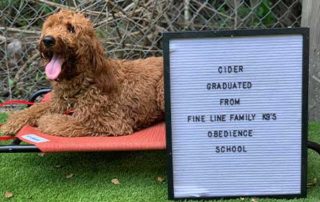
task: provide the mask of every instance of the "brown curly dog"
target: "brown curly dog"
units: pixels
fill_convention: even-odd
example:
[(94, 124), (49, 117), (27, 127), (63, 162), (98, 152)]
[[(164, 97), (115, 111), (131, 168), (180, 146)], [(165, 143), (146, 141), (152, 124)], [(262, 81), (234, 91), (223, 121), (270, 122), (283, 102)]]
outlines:
[[(44, 133), (60, 136), (68, 136), (72, 137), (81, 136), (114, 135), (125, 135), (163, 120), (164, 110), (163, 67), (163, 59), (159, 57), (135, 60), (117, 60), (105, 58), (103, 48), (96, 36), (95, 31), (90, 21), (81, 14), (66, 10), (61, 11), (48, 17), (43, 26), (39, 47), (42, 56), (46, 63), (45, 72), (52, 85), (52, 97), (50, 101), (43, 103), (38, 103), (29, 108), (9, 115), (9, 121), (0, 128), (5, 135), (14, 135), (26, 124), (36, 126)], [(72, 115), (63, 114), (70, 109), (74, 110)]]

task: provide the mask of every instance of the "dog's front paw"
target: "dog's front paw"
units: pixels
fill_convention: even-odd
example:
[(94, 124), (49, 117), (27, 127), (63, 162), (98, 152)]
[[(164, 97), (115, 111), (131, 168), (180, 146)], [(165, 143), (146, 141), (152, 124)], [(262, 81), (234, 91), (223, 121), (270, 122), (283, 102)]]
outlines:
[(21, 128), (27, 124), (32, 124), (30, 120), (30, 116), (29, 114), (24, 112), (25, 111), (21, 111), (19, 112), (15, 112), (10, 114), (8, 119), (6, 123), (3, 124), (0, 128), (0, 133), (4, 135), (9, 135), (13, 136), (17, 134)]
[(18, 126), (10, 123), (7, 123), (3, 125), (0, 128), (0, 135), (8, 135), (13, 136), (17, 134), (17, 132), (22, 128)]

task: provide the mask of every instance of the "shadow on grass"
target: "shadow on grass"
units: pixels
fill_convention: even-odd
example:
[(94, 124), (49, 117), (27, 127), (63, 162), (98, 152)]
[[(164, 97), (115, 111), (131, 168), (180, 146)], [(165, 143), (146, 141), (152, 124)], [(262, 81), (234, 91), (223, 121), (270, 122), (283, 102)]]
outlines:
[(76, 175), (91, 175), (95, 174), (100, 176), (105, 174), (109, 175), (113, 173), (115, 177), (120, 174), (130, 176), (139, 177), (139, 175), (144, 176), (151, 173), (154, 175), (157, 173), (165, 174), (166, 166), (166, 155), (164, 151), (153, 151), (149, 152), (130, 152), (86, 153), (73, 153), (51, 154), (45, 154), (43, 157), (39, 155), (35, 157), (34, 155), (26, 156), (28, 160), (25, 165), (36, 170), (42, 169), (46, 171), (46, 172), (37, 173), (34, 177), (54, 177), (59, 171), (67, 173), (67, 172), (71, 172)]

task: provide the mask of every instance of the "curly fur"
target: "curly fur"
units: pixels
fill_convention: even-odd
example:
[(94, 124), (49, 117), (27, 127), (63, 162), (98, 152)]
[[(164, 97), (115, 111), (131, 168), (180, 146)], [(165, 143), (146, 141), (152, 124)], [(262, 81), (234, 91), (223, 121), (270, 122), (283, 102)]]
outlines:
[[(81, 14), (66, 10), (61, 11), (48, 17), (43, 26), (39, 47), (44, 63), (48, 63), (54, 54), (58, 55), (64, 58), (61, 72), (57, 79), (51, 81), (53, 89), (51, 100), (45, 103), (39, 103), (25, 110), (10, 115), (8, 122), (1, 127), (1, 131), (5, 134), (14, 135), (26, 124), (30, 124), (36, 126), (44, 133), (60, 136), (70, 136), (125, 135), (163, 120), (164, 108), (163, 75), (163, 62), (161, 57), (151, 57), (146, 59), (132, 60), (116, 60), (105, 57), (103, 48), (96, 36), (91, 22)], [(42, 39), (49, 35), (55, 38), (55, 44), (49, 48), (44, 45)], [(74, 112), (71, 116), (63, 113), (72, 108)]]

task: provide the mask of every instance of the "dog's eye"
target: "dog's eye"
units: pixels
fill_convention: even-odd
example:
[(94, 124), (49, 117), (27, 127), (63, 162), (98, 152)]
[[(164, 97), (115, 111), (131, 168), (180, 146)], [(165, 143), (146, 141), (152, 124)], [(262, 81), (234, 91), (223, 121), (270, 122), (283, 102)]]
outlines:
[(67, 23), (66, 27), (67, 25), (67, 30), (72, 33), (75, 33), (75, 29), (73, 25), (69, 23)]

